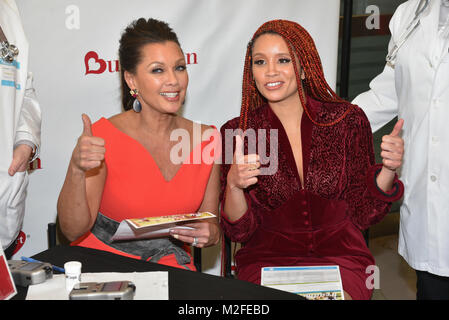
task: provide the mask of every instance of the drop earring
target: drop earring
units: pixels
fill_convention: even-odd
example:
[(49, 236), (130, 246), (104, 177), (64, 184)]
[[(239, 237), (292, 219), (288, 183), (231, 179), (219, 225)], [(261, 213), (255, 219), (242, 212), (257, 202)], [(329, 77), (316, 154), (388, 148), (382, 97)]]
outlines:
[(130, 90), (130, 93), (133, 98), (135, 98), (134, 102), (133, 103), (133, 110), (137, 113), (141, 112), (142, 108), (141, 104), (137, 98), (138, 94), (138, 90), (137, 89), (134, 89)]

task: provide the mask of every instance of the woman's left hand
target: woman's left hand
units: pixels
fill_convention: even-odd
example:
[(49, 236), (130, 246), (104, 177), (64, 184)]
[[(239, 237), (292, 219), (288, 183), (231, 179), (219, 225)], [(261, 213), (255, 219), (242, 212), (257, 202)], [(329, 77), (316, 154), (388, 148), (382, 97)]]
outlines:
[(217, 222), (213, 221), (201, 221), (199, 222), (191, 223), (183, 225), (185, 226), (193, 228), (193, 230), (185, 229), (170, 229), (170, 235), (190, 245), (200, 248), (206, 247), (214, 245), (218, 243), (220, 238), (221, 232), (220, 228)]
[(382, 158), (382, 162), (384, 167), (392, 171), (394, 171), (402, 165), (402, 161), (404, 152), (404, 141), (399, 135), (404, 123), (404, 119), (399, 119), (395, 125), (391, 133), (382, 137), (381, 150), (380, 154)]

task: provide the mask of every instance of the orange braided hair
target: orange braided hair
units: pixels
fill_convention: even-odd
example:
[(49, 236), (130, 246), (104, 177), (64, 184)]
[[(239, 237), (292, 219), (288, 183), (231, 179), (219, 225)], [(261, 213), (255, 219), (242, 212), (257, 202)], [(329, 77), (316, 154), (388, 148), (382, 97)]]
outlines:
[(286, 41), (289, 51), (290, 56), (294, 58), (296, 53), (305, 74), (304, 87), (305, 92), (303, 92), (296, 59), (292, 59), (297, 83), (299, 97), (304, 110), (309, 118), (315, 125), (322, 126), (331, 126), (339, 122), (348, 114), (351, 109), (350, 107), (337, 119), (329, 123), (320, 123), (313, 119), (306, 107), (305, 93), (313, 98), (323, 102), (344, 102), (330, 87), (325, 79), (320, 58), (312, 38), (308, 32), (301, 26), (295, 22), (284, 20), (273, 20), (265, 23), (256, 31), (247, 47), (244, 66), (242, 90), (242, 101), (239, 127), (243, 130), (246, 130), (249, 110), (253, 110), (259, 107), (265, 103), (265, 99), (258, 91), (253, 80), (252, 69), (252, 48), (255, 41), (260, 35), (267, 33), (274, 33), (279, 35)]

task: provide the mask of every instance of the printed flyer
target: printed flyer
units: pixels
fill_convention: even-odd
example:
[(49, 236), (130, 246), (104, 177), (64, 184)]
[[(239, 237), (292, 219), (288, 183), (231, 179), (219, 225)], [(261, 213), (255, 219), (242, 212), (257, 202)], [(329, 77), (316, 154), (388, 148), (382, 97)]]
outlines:
[(261, 273), (261, 285), (297, 294), (302, 296), (309, 300), (344, 300), (343, 290), (339, 268), (339, 266), (335, 265), (333, 266), (327, 266), (269, 267), (262, 268)]
[(119, 226), (116, 232), (111, 239), (112, 241), (125, 240), (146, 239), (150, 238), (163, 237), (168, 235), (170, 229), (180, 228), (193, 229), (184, 225), (187, 223), (191, 223), (206, 219), (215, 218), (216, 216), (209, 212), (199, 212), (197, 213), (192, 213), (173, 215), (128, 219), (122, 221)]

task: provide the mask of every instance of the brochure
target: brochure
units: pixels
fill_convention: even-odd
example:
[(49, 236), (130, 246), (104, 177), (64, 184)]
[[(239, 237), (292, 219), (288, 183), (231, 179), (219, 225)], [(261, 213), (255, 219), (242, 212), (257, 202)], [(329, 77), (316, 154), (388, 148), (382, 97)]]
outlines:
[(340, 273), (338, 264), (333, 266), (320, 266), (266, 267), (261, 269), (261, 285), (297, 294), (302, 296), (310, 300), (344, 300), (343, 290)]
[(164, 237), (169, 235), (169, 230), (178, 228), (193, 229), (184, 224), (217, 217), (215, 215), (209, 212), (199, 212), (197, 213), (191, 213), (174, 215), (140, 218), (126, 219), (121, 222), (116, 232), (111, 239), (112, 241), (127, 240), (147, 239), (149, 238)]

